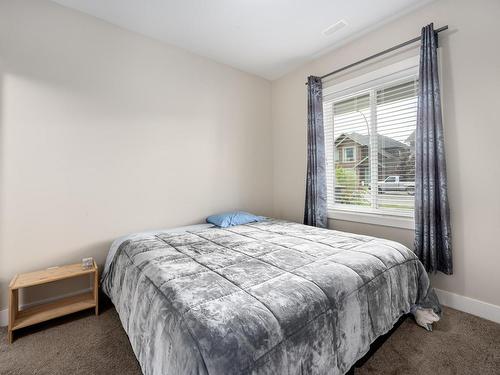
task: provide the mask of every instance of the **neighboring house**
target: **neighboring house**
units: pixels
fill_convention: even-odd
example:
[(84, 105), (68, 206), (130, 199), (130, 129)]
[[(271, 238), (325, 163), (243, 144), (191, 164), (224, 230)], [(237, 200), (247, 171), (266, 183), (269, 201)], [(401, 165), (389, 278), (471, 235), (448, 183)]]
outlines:
[[(335, 139), (335, 164), (336, 168), (354, 169), (356, 173), (358, 185), (368, 185), (370, 181), (369, 140), (369, 136), (354, 132), (352, 133), (343, 133)], [(392, 175), (401, 176), (402, 180), (414, 180), (414, 153), (410, 144), (406, 144), (389, 137), (379, 134), (377, 139), (378, 145), (378, 180), (381, 181), (387, 177)]]
[(415, 146), (416, 134), (414, 130), (407, 138), (405, 141), (410, 147), (411, 152), (414, 154), (415, 152)]

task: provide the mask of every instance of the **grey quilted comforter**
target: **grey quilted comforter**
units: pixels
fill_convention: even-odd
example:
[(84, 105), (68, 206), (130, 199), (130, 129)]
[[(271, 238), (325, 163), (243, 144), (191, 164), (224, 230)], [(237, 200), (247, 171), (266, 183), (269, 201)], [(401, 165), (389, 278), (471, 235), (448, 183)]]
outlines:
[(365, 236), (311, 227), (285, 221), (270, 220), (225, 229), (211, 228), (178, 233), (158, 233), (135, 237), (122, 243), (102, 279), (102, 288), (115, 305), (144, 374), (343, 374), (368, 351), (370, 344), (379, 336), (389, 331), (397, 320), (416, 303), (440, 310), (423, 266), (411, 251), (399, 243)]

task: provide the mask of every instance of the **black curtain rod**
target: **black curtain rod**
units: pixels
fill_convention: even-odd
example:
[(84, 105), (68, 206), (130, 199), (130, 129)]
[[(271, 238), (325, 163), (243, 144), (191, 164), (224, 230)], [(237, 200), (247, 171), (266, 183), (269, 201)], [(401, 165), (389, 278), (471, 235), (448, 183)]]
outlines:
[[(322, 79), (333, 75), (343, 71), (351, 68), (355, 66), (388, 53), (403, 47), (421, 40), (420, 36), (407, 41), (375, 54), (353, 63), (331, 72), (327, 74), (320, 77)], [(443, 31), (448, 29), (448, 25), (447, 25), (435, 30), (436, 34)], [(307, 81), (306, 84), (307, 86)]]

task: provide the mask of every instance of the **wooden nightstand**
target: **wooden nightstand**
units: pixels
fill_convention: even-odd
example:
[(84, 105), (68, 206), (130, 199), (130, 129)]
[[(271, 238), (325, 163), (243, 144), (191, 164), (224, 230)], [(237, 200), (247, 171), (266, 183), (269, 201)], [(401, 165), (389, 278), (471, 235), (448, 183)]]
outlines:
[[(87, 269), (83, 269), (81, 263), (51, 268), (44, 270), (16, 275), (9, 285), (9, 315), (8, 338), (10, 344), (13, 340), (13, 331), (22, 328), (45, 321), (79, 311), (91, 308), (95, 308), (95, 314), (98, 315), (98, 269), (95, 260), (92, 268)], [(19, 310), (19, 289), (66, 279), (93, 274), (94, 282), (92, 291), (61, 299), (51, 302), (45, 303), (21, 310)]]

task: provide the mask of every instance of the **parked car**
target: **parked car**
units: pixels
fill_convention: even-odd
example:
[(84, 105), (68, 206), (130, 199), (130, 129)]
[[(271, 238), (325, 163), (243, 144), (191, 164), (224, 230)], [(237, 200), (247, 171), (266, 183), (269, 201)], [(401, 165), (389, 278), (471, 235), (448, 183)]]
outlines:
[(415, 194), (415, 181), (402, 181), (401, 176), (388, 176), (385, 180), (378, 183), (378, 192), (381, 194), (388, 192), (405, 192), (411, 195)]

